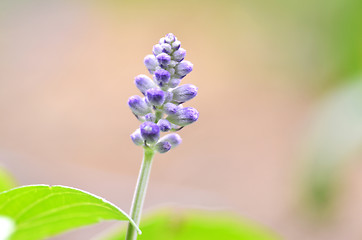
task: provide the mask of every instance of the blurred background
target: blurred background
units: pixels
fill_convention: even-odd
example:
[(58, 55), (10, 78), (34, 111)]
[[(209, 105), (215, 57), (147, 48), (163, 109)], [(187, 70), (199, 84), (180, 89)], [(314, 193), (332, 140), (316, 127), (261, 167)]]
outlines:
[[(362, 205), (362, 89), (362, 4), (361, 0), (267, 1), (114, 1), (88, 1), (0, 0), (0, 164), (15, 176), (20, 185), (44, 183), (74, 186), (104, 197), (127, 211), (130, 207), (142, 156), (141, 148), (134, 146), (129, 136), (139, 125), (126, 104), (131, 95), (139, 94), (133, 83), (134, 76), (148, 72), (143, 64), (143, 57), (152, 52), (152, 47), (161, 37), (170, 32), (174, 33), (187, 51), (186, 59), (194, 63), (194, 71), (182, 81), (199, 86), (199, 96), (186, 105), (196, 107), (200, 113), (199, 121), (182, 130), (183, 144), (165, 155), (156, 155), (145, 205), (145, 212), (164, 206), (176, 206), (229, 211), (269, 228), (285, 239), (302, 240), (320, 240), (361, 239)], [(99, 225), (75, 231), (53, 239), (88, 239), (108, 224)]]

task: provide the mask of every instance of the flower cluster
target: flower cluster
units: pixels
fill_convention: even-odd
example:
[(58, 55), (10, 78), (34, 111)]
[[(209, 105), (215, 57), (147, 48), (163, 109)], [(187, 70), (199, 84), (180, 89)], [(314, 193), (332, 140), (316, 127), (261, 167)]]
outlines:
[(170, 133), (160, 138), (160, 132), (174, 132), (180, 130), (185, 126), (194, 122), (198, 119), (199, 115), (198, 111), (191, 107), (183, 107), (182, 104), (196, 96), (198, 88), (191, 84), (179, 85), (182, 79), (193, 70), (193, 63), (184, 60), (186, 53), (185, 49), (180, 47), (181, 44), (173, 34), (169, 33), (164, 37), (160, 39), (159, 43), (153, 46), (153, 55), (147, 55), (144, 59), (144, 63), (150, 73), (153, 77), (152, 79), (145, 75), (139, 75), (135, 77), (135, 84), (145, 97), (135, 96), (130, 97), (127, 103), (134, 114), (142, 123), (139, 128), (131, 136), (132, 141), (137, 145), (150, 147), (163, 154), (181, 143), (181, 137), (175, 133)]

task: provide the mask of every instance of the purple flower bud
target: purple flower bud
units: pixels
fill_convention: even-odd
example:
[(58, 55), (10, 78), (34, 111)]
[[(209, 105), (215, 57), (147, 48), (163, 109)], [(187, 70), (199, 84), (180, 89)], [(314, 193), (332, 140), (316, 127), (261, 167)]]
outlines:
[(166, 91), (165, 94), (165, 103), (168, 102), (170, 102), (171, 101), (173, 97), (173, 93), (168, 91)]
[(199, 115), (198, 111), (195, 109), (191, 107), (185, 107), (177, 110), (176, 114), (169, 115), (166, 119), (172, 123), (173, 123), (180, 126), (185, 126), (194, 122), (198, 119)]
[(165, 43), (171, 43), (175, 41), (176, 39), (176, 38), (172, 33), (168, 33), (164, 38)]
[(171, 57), (167, 54), (165, 53), (161, 53), (156, 56), (156, 57), (158, 61), (161, 66), (161, 67), (166, 68), (170, 62), (171, 61)]
[(158, 142), (155, 146), (155, 150), (160, 153), (165, 153), (169, 151), (172, 147), (172, 146), (169, 142), (165, 141), (161, 142)]
[(174, 50), (178, 50), (180, 48), (181, 44), (181, 42), (177, 40), (176, 41), (171, 44), (171, 45)]
[(174, 88), (178, 86), (181, 81), (181, 79), (176, 78), (172, 78), (171, 80), (170, 78), (169, 85), (168, 83), (169, 87)]
[(153, 122), (155, 122), (156, 118), (155, 114), (151, 113), (149, 113), (144, 116), (146, 121)]
[(163, 49), (160, 44), (157, 44), (153, 46), (153, 54), (156, 56), (161, 53), (162, 53)]
[(136, 131), (131, 134), (131, 138), (135, 145), (139, 146), (144, 144), (144, 140), (141, 135), (140, 129), (137, 129)]
[(151, 110), (147, 104), (141, 97), (136, 95), (129, 98), (128, 103), (129, 106), (133, 113), (140, 116), (144, 116), (146, 114), (151, 112)]
[(173, 68), (168, 68), (170, 69), (166, 69), (169, 71), (170, 75), (174, 75), (175, 73), (175, 69)]
[(169, 142), (171, 144), (172, 148), (173, 148), (179, 145), (180, 143), (181, 145), (182, 140), (180, 136), (179, 135), (175, 133), (170, 133), (172, 134), (168, 134), (163, 137), (158, 141), (161, 142)]
[(176, 70), (177, 74), (178, 74), (183, 77), (185, 76), (193, 70), (193, 64), (191, 62), (187, 61), (183, 61), (181, 62), (176, 66)]
[(170, 76), (170, 74), (167, 70), (161, 69), (159, 69), (155, 71), (155, 78), (159, 85), (159, 86), (163, 87), (162, 86), (165, 84), (169, 82), (171, 74)]
[(156, 87), (156, 85), (153, 81), (152, 79), (145, 75), (142, 74), (135, 77), (135, 84), (138, 89), (144, 94), (148, 89)]
[(169, 115), (171, 115), (176, 114), (179, 108), (178, 106), (172, 103), (166, 103), (163, 108), (164, 112)]
[(148, 101), (147, 97), (144, 97), (143, 100), (148, 106), (150, 108), (152, 108), (152, 104)]
[(169, 67), (173, 67), (171, 68), (177, 67), (175, 66), (179, 63), (177, 61), (171, 60), (168, 66)]
[(160, 44), (166, 43), (165, 42), (165, 37), (161, 37), (163, 38), (160, 38), (159, 43)]
[(165, 132), (169, 131), (171, 128), (171, 124), (168, 120), (164, 119), (160, 119), (157, 124), (159, 126), (160, 130), (160, 131)]
[(156, 106), (160, 106), (164, 103), (165, 99), (165, 94), (161, 89), (157, 88), (153, 88), (146, 91), (146, 96), (148, 100), (152, 105)]
[(147, 55), (144, 59), (144, 63), (147, 69), (148, 69), (151, 74), (153, 74), (153, 73), (159, 65), (159, 64), (155, 56), (153, 55)]
[(173, 100), (179, 102), (185, 102), (193, 98), (197, 95), (198, 88), (195, 86), (191, 84), (186, 84), (176, 88), (172, 91), (173, 95)]
[(140, 129), (141, 135), (146, 142), (150, 144), (156, 143), (159, 138), (160, 134), (160, 130), (157, 124), (156, 124), (152, 122), (145, 122), (140, 125)]
[(161, 50), (165, 53), (171, 53), (172, 49), (170, 44), (164, 43), (162, 43), (161, 46), (163, 50)]
[(185, 58), (186, 54), (186, 50), (182, 48), (180, 48), (172, 54), (173, 56), (173, 60), (178, 61), (176, 62), (180, 62)]

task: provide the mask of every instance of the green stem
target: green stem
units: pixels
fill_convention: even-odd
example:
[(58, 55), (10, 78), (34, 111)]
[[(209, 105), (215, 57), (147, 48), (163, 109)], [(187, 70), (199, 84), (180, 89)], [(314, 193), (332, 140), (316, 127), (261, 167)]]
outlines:
[[(142, 165), (140, 171), (134, 196), (130, 215), (134, 222), (139, 226), (141, 215), (143, 205), (146, 193), (148, 183), (151, 170), (152, 161), (154, 154), (154, 150), (146, 146), (144, 149), (144, 155)], [(137, 240), (137, 231), (132, 224), (129, 223), (127, 231), (126, 240)]]

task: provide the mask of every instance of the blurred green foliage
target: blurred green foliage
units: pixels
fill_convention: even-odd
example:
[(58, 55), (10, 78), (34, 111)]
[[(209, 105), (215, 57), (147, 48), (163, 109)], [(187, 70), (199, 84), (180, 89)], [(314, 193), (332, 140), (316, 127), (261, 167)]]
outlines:
[(0, 192), (8, 190), (16, 186), (17, 186), (17, 184), (15, 180), (11, 175), (11, 174), (7, 172), (4, 168), (0, 167)]
[(343, 172), (343, 166), (356, 154), (358, 155), (362, 147), (362, 76), (358, 79), (350, 82), (350, 83), (327, 96), (317, 109), (312, 120), (305, 142), (304, 159), (308, 161), (305, 178), (305, 187), (307, 200), (315, 210), (323, 211), (328, 209), (333, 205)]
[[(143, 219), (140, 226), (143, 235), (139, 235), (138, 239), (156, 240), (217, 240), (221, 239), (226, 240), (274, 240), (281, 239), (273, 233), (248, 221), (239, 219), (234, 216), (228, 215), (224, 213), (218, 213), (198, 210), (190, 211), (163, 210), (158, 212)], [(125, 238), (126, 229), (101, 239), (106, 240), (116, 240)]]

